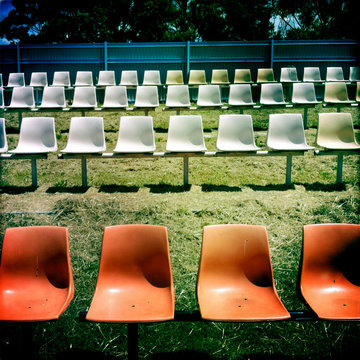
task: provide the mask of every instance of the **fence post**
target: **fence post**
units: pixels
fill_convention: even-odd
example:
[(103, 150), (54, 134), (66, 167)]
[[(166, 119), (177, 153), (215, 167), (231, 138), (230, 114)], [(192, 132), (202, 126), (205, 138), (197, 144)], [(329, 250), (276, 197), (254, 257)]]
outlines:
[(274, 41), (272, 38), (270, 41), (270, 68), (273, 68), (274, 56)]
[(20, 41), (16, 43), (17, 59), (17, 72), (21, 72), (21, 68), (20, 64), (21, 66), (20, 51)]
[(187, 48), (186, 65), (186, 70), (187, 78), (188, 78), (190, 71), (190, 41), (187, 41)]
[(106, 40), (104, 43), (104, 70), (108, 70), (108, 48)]

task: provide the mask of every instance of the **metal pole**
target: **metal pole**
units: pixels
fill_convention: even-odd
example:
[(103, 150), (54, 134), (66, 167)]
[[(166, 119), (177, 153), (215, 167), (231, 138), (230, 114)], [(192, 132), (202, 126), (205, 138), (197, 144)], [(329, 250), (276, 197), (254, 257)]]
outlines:
[(292, 155), (287, 155), (286, 168), (286, 185), (290, 185), (291, 184), (291, 180), (292, 164)]
[(104, 70), (108, 70), (108, 48), (106, 40), (104, 43)]
[(184, 165), (183, 172), (183, 183), (184, 185), (188, 185), (189, 183), (188, 179), (189, 165), (189, 158), (188, 156), (184, 156), (184, 163), (183, 167)]
[(128, 360), (137, 360), (138, 358), (138, 324), (136, 323), (131, 323), (127, 324), (128, 345)]
[(308, 113), (308, 109), (306, 106), (304, 109), (304, 116), (303, 121), (304, 125), (304, 129), (307, 129), (307, 123)]
[(343, 155), (341, 154), (340, 153), (337, 157), (337, 175), (336, 182), (339, 183), (337, 184), (342, 183), (342, 179), (343, 165)]
[(81, 163), (82, 179), (82, 187), (87, 187), (87, 168), (86, 157), (82, 157), (81, 159)]
[(273, 68), (274, 56), (274, 40), (272, 40), (274, 39), (270, 40), (270, 68)]
[(17, 72), (21, 72), (21, 68), (20, 64), (21, 66), (20, 61), (21, 63), (20, 54), (20, 40), (19, 43), (18, 41), (16, 45), (17, 49), (16, 47), (17, 51)]
[(190, 41), (187, 41), (187, 51), (186, 66), (187, 78), (189, 77), (190, 69)]
[(32, 180), (32, 185), (33, 187), (37, 187), (37, 167), (36, 160), (37, 159), (33, 158), (31, 160), (31, 164)]

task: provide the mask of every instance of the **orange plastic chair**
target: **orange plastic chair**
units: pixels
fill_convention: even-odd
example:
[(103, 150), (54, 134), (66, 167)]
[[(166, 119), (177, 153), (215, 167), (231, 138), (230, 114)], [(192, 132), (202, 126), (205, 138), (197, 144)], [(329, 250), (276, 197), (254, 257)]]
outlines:
[(319, 224), (317, 225), (306, 225), (303, 229), (303, 254), (300, 286), (302, 295), (307, 303), (319, 318), (329, 320), (360, 320), (360, 273), (359, 269), (360, 247), (360, 225), (346, 224)]
[(29, 227), (8, 228), (5, 233), (2, 251), (0, 273), (0, 320), (5, 321), (32, 322), (55, 320), (66, 310), (74, 295), (74, 285), (69, 251), (68, 232), (67, 228), (54, 226), (35, 226)]
[(150, 322), (170, 320), (174, 318), (175, 296), (169, 252), (168, 236), (166, 227), (153, 225), (119, 225), (106, 227), (104, 233), (100, 265), (96, 288), (86, 319), (92, 321), (118, 323)]
[(230, 225), (221, 225), (205, 226), (203, 232), (203, 238), (197, 284), (197, 293), (201, 316), (204, 319), (214, 321), (255, 321), (288, 319), (290, 316), (277, 294), (274, 283), (267, 233), (265, 226), (232, 224)]

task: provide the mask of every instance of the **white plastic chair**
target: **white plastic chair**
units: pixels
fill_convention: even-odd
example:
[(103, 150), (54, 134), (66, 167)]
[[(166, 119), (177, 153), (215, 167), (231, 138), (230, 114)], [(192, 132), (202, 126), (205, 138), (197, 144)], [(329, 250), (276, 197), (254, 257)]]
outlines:
[(141, 85), (147, 86), (151, 85), (156, 86), (161, 85), (160, 71), (158, 70), (145, 70), (144, 73), (143, 84)]
[(0, 153), (6, 153), (8, 150), (8, 146), (6, 133), (5, 120), (4, 118), (0, 118)]
[(36, 154), (53, 152), (57, 152), (57, 144), (55, 130), (55, 122), (53, 117), (26, 117), (22, 119), (19, 138), (17, 146), (14, 150), (9, 150), (9, 153), (18, 154)]
[(342, 67), (327, 67), (326, 76), (326, 81), (344, 81), (344, 78), (343, 71)]
[(3, 85), (3, 78), (1, 72), (0, 74), (0, 86), (2, 89)]
[(224, 105), (221, 103), (221, 99), (220, 86), (218, 85), (200, 85), (198, 89), (198, 93), (197, 106), (202, 107), (218, 107)]
[(260, 104), (265, 105), (285, 105), (287, 104), (284, 99), (283, 87), (281, 83), (273, 83), (267, 84), (263, 83), (261, 84), (260, 97)]
[(59, 71), (54, 73), (52, 86), (63, 87), (71, 87), (70, 77), (70, 73), (67, 71)]
[(216, 146), (218, 150), (223, 151), (256, 151), (261, 149), (256, 146), (254, 138), (253, 125), (252, 119), (251, 115), (244, 115), (232, 114), (230, 115), (220, 115), (219, 120), (218, 134), (217, 139)]
[(293, 83), (292, 103), (297, 104), (315, 104), (319, 103), (316, 98), (315, 88), (314, 83)]
[(167, 88), (166, 107), (188, 107), (191, 105), (190, 102), (189, 89), (188, 85), (169, 85)]
[(199, 115), (173, 115), (175, 116), (170, 116), (167, 141), (166, 147), (166, 151), (171, 152), (201, 152), (206, 151), (206, 148), (203, 134), (202, 117)]
[(281, 68), (280, 81), (281, 82), (287, 82), (294, 83), (300, 81), (298, 80), (297, 69), (295, 68), (290, 67), (292, 68)]
[(360, 67), (350, 67), (349, 76), (349, 81), (354, 82), (359, 82), (360, 80)]
[(159, 101), (158, 90), (157, 86), (138, 86), (136, 92), (134, 107), (141, 108), (154, 108), (159, 106)]
[(304, 67), (303, 80), (303, 82), (322, 82), (320, 71), (319, 67)]
[(77, 71), (76, 75), (75, 86), (93, 86), (93, 75), (91, 71)]
[(35, 87), (43, 87), (48, 86), (48, 82), (47, 73), (45, 72), (33, 72), (31, 75), (30, 86)]
[(115, 86), (116, 84), (115, 75), (115, 71), (109, 70), (102, 70), (104, 71), (99, 71), (97, 86), (101, 87), (104, 86)]
[(126, 108), (128, 105), (127, 91), (125, 86), (107, 86), (105, 89), (104, 104), (103, 102), (102, 108)]
[(302, 115), (300, 114), (270, 114), (269, 119), (269, 124), (267, 136), (267, 147), (275, 150), (292, 151), (298, 150), (302, 151), (314, 149), (314, 147), (309, 146), (306, 141), (303, 122)]
[(76, 153), (80, 154), (93, 153), (100, 153), (106, 150), (105, 136), (104, 131), (104, 123), (102, 117), (71, 117), (67, 146), (60, 152), (67, 153)]
[(3, 89), (1, 86), (0, 91), (0, 108), (4, 108), (4, 100)]
[(122, 71), (121, 76), (120, 86), (137, 87), (138, 85), (138, 77), (137, 72), (136, 70), (132, 71), (134, 70), (129, 71), (125, 70), (126, 71)]
[(8, 82), (7, 87), (21, 87), (25, 86), (25, 80), (24, 73), (10, 73), (8, 78)]
[(40, 103), (39, 108), (65, 108), (66, 106), (65, 94), (64, 87), (48, 87), (48, 86), (44, 88), (42, 100), (41, 105)]
[(167, 73), (166, 81), (166, 85), (183, 85), (184, 83), (183, 78), (183, 74), (182, 70), (168, 70)]
[(96, 88), (93, 86), (86, 86), (82, 87), (76, 87), (74, 91), (74, 96), (72, 105), (69, 107), (74, 108), (93, 108), (97, 106), (96, 92)]
[(231, 84), (230, 87), (228, 104), (231, 106), (251, 106), (256, 104), (253, 101), (251, 86), (250, 84)]
[(206, 75), (205, 70), (190, 70), (189, 76), (188, 85), (203, 85), (207, 84), (206, 79)]
[(31, 108), (35, 107), (34, 92), (33, 87), (24, 86), (22, 87), (14, 87), (12, 91), (12, 95), (10, 104), (7, 108), (11, 109), (14, 108)]
[(226, 85), (230, 84), (228, 76), (228, 70), (226, 69), (213, 69), (212, 72), (211, 84), (218, 85)]
[(153, 125), (153, 118), (150, 116), (122, 116), (120, 119), (119, 131), (117, 143), (115, 148), (112, 152), (119, 153), (145, 153), (152, 152), (156, 149), (154, 132)]

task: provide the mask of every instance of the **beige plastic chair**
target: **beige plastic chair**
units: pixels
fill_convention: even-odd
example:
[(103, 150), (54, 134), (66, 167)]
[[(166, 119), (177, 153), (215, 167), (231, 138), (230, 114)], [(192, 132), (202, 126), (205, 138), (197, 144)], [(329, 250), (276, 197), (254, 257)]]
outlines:
[(137, 71), (135, 70), (123, 70), (121, 74), (121, 79), (120, 84), (121, 86), (136, 87), (138, 86), (138, 78)]
[(4, 108), (4, 100), (3, 89), (1, 86), (0, 91), (0, 108)]
[(155, 141), (154, 131), (153, 126), (153, 118), (150, 116), (123, 116), (120, 118), (120, 122), (118, 138), (116, 146), (113, 151), (116, 153), (143, 153), (154, 152), (156, 148)]
[(145, 70), (144, 72), (143, 85), (149, 86), (150, 85), (157, 86), (161, 85), (161, 81), (160, 72), (159, 70)]
[(292, 83), (300, 81), (298, 80), (297, 69), (292, 67), (291, 67), (289, 68), (281, 68), (280, 81), (281, 82), (288, 82)]
[(207, 84), (206, 79), (206, 75), (205, 70), (190, 70), (189, 76), (188, 85), (203, 85)]
[(82, 154), (91, 153), (100, 153), (106, 150), (105, 136), (104, 131), (104, 123), (102, 117), (72, 117), (71, 119), (69, 132), (67, 146), (60, 152), (67, 153), (78, 153)]
[(99, 71), (97, 86), (101, 87), (106, 86), (115, 86), (116, 84), (115, 75), (115, 71), (111, 70), (102, 70), (104, 71)]
[(343, 71), (342, 67), (327, 67), (326, 76), (326, 81), (344, 81), (344, 78)]
[(36, 154), (53, 152), (57, 152), (57, 144), (55, 130), (55, 122), (53, 117), (24, 117), (22, 121), (20, 129), (20, 133), (17, 147), (13, 150), (10, 150), (9, 153), (20, 154)]
[(76, 75), (75, 86), (85, 86), (90, 87), (88, 86), (93, 86), (93, 75), (91, 71), (77, 71)]
[(105, 90), (104, 101), (102, 108), (124, 108), (128, 107), (128, 104), (127, 91), (125, 86), (106, 86)]
[(25, 86), (21, 87), (14, 87), (12, 91), (12, 95), (10, 104), (7, 108), (11, 109), (14, 108), (31, 108), (35, 107), (34, 92), (33, 87)]
[(188, 107), (192, 104), (190, 104), (189, 89), (188, 85), (169, 85), (167, 88), (166, 107), (173, 107), (177, 108), (182, 107)]
[(7, 87), (21, 87), (25, 86), (25, 80), (24, 73), (10, 73), (8, 78), (8, 82)]
[(166, 85), (183, 85), (184, 83), (183, 78), (183, 74), (182, 70), (168, 70), (167, 73), (166, 81)]
[(250, 69), (235, 69), (234, 82), (234, 84), (243, 83), (253, 83)]
[(304, 67), (303, 80), (303, 82), (322, 82), (320, 71), (319, 67)]
[(206, 151), (206, 148), (203, 134), (202, 117), (199, 115), (178, 115), (174, 116), (170, 116), (167, 141), (166, 147), (166, 151), (171, 152), (201, 152)]
[(230, 115), (220, 115), (219, 120), (218, 134), (217, 139), (216, 146), (218, 150), (223, 151), (256, 151), (261, 149), (256, 146), (254, 138), (253, 125), (252, 119), (251, 115), (244, 115), (232, 114)]
[(293, 83), (292, 103), (297, 104), (315, 104), (319, 103), (316, 98), (315, 88), (314, 83)]
[(231, 106), (251, 106), (256, 104), (253, 102), (251, 86), (250, 84), (231, 84), (230, 87), (228, 104)]
[(85, 86), (81, 87), (76, 87), (74, 91), (74, 96), (72, 105), (69, 107), (74, 108), (93, 108), (97, 106), (96, 92), (96, 88), (93, 86)]
[(5, 120), (4, 118), (0, 118), (0, 153), (6, 153), (8, 150), (8, 146), (6, 133)]
[(39, 106), (39, 108), (65, 108), (66, 106), (65, 94), (64, 87), (50, 87), (46, 86), (48, 87), (44, 87), (43, 93), (42, 102)]
[(269, 124), (267, 136), (267, 147), (276, 150), (292, 151), (293, 150), (310, 150), (315, 148), (310, 146), (309, 146), (306, 141), (303, 122), (302, 115), (300, 114), (270, 114), (269, 119)]
[(54, 72), (54, 74), (52, 86), (69, 87), (71, 87), (70, 77), (70, 73), (67, 71), (57, 71), (59, 72)]
[(218, 85), (226, 85), (230, 84), (228, 76), (228, 70), (226, 69), (213, 69), (212, 71), (211, 84)]
[(143, 108), (154, 108), (159, 106), (159, 101), (158, 90), (157, 86), (138, 86), (136, 92), (134, 107)]
[(349, 80), (352, 82), (359, 82), (360, 80), (360, 67), (350, 67), (349, 76)]
[(48, 86), (47, 72), (33, 72), (31, 75), (30, 86), (35, 87), (43, 87)]
[(360, 102), (360, 82), (357, 82), (356, 94), (356, 98), (355, 98), (357, 102)]
[(325, 82), (325, 87), (324, 102), (327, 103), (352, 103), (353, 101), (349, 101), (347, 87), (345, 82), (327, 82), (326, 84)]
[(334, 149), (349, 150), (360, 149), (360, 146), (357, 142), (355, 137), (352, 117), (350, 113), (319, 113), (319, 118), (316, 143), (320, 146), (329, 149)]
[(269, 82), (275, 82), (274, 73), (272, 68), (259, 68), (257, 74), (257, 81), (258, 83)]
[(200, 85), (198, 89), (198, 93), (197, 106), (202, 107), (217, 107), (222, 106), (221, 99), (220, 86), (218, 85)]
[(287, 104), (284, 99), (283, 87), (281, 83), (274, 83), (268, 84), (262, 83), (261, 85), (260, 96), (260, 104), (265, 105), (285, 105)]

